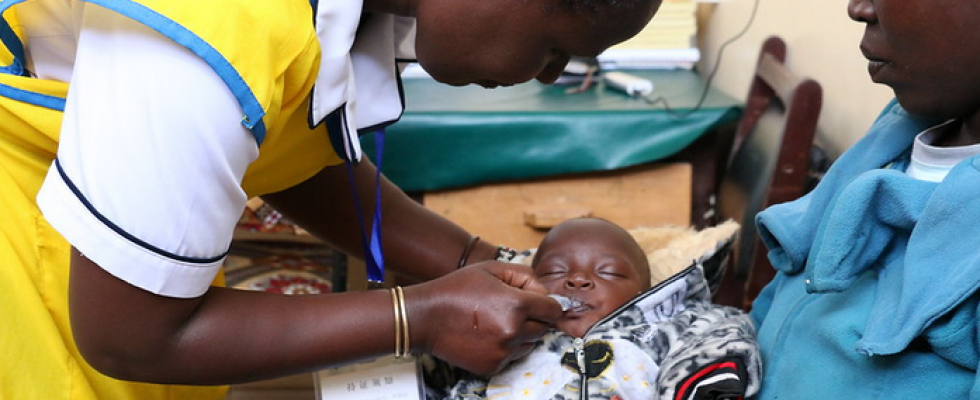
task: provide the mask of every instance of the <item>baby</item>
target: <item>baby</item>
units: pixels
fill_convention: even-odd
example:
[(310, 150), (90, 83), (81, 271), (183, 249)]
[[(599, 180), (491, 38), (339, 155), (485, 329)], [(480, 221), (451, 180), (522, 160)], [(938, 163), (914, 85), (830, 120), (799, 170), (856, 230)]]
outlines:
[(670, 399), (736, 399), (754, 394), (758, 389), (761, 370), (753, 325), (747, 316), (739, 310), (710, 304), (710, 294), (700, 266), (695, 264), (651, 287), (650, 270), (646, 255), (631, 235), (619, 226), (598, 218), (581, 218), (566, 221), (553, 228), (540, 244), (532, 263), (536, 276), (552, 293), (570, 299), (571, 305), (553, 331), (545, 335), (530, 354), (494, 376), (482, 377), (456, 370), (460, 375), (449, 380), (430, 371), (427, 377), (430, 399), (509, 398), (527, 400), (560, 399), (606, 399), (629, 400)]
[(620, 227), (601, 219), (584, 218), (565, 221), (552, 229), (540, 244), (531, 265), (540, 282), (553, 294), (561, 295), (572, 300), (572, 306), (557, 323), (557, 329), (576, 338), (584, 337), (588, 330), (597, 322), (606, 317), (651, 286), (650, 270), (645, 253), (629, 233)]

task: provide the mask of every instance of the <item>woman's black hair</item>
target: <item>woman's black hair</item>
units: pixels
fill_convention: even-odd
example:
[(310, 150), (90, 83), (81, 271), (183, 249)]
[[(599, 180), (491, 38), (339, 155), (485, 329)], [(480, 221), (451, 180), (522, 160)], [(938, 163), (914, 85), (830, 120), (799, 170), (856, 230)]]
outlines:
[[(631, 9), (635, 7), (639, 4), (645, 1), (657, 1), (655, 0), (559, 0), (563, 8), (568, 11), (574, 12), (586, 12), (592, 14), (596, 14), (600, 8), (607, 8), (612, 10), (623, 9)], [(591, 22), (596, 22), (596, 19), (590, 19)]]

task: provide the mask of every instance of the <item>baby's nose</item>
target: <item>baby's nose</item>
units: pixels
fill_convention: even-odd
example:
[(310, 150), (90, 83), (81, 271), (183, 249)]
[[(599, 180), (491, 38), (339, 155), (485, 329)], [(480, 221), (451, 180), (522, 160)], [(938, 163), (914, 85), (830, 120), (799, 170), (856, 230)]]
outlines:
[(593, 281), (589, 277), (584, 274), (573, 274), (566, 280), (565, 284), (566, 288), (571, 289), (589, 289), (594, 286)]

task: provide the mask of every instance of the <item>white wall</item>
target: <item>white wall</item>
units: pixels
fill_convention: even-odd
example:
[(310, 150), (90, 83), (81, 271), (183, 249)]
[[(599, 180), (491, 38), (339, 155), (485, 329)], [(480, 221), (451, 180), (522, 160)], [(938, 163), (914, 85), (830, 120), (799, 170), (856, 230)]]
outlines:
[[(770, 35), (780, 35), (787, 43), (787, 65), (802, 75), (816, 79), (823, 86), (824, 96), (817, 141), (834, 158), (860, 138), (893, 93), (888, 87), (871, 83), (867, 73), (867, 63), (858, 49), (865, 25), (849, 20), (846, 11), (847, 0), (760, 0), (754, 22), (745, 35), (728, 46), (722, 55), (720, 68), (713, 84), (719, 90), (740, 99), (745, 97), (761, 43)], [(705, 76), (718, 61), (718, 51), (721, 45), (743, 29), (750, 17), (755, 0), (721, 0), (715, 5), (702, 4), (701, 48), (702, 60), (698, 70)]]

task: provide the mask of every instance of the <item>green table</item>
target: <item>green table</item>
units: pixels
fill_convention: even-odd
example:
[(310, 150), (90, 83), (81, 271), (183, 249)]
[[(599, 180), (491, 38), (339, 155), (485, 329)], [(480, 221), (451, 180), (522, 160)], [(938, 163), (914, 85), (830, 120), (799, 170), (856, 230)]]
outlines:
[[(719, 127), (730, 126), (741, 116), (740, 102), (719, 92), (709, 91), (701, 109), (690, 112), (701, 96), (705, 83), (695, 72), (684, 70), (660, 70), (656, 71), (629, 71), (654, 82), (653, 98), (662, 96), (676, 113), (665, 110), (663, 103), (651, 104), (599, 84), (584, 92), (566, 95), (566, 87), (541, 84), (537, 82), (490, 90), (475, 86), (455, 87), (440, 84), (428, 78), (411, 78), (404, 81), (406, 111), (400, 121), (387, 128), (382, 168), (385, 174), (405, 191), (419, 192), (573, 173), (612, 170), (669, 158), (677, 155), (707, 134), (717, 132)], [(368, 156), (374, 159), (374, 135), (362, 137), (362, 144)]]

